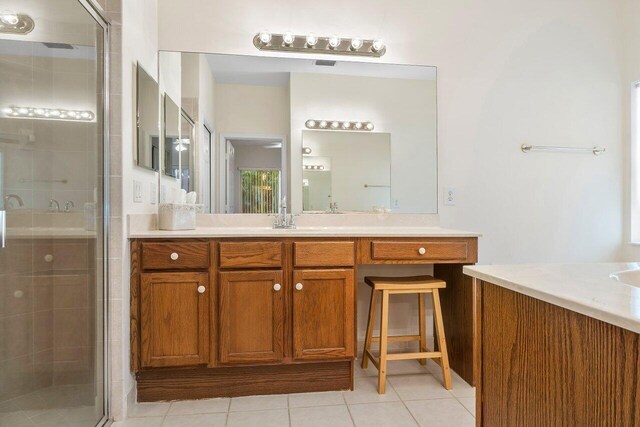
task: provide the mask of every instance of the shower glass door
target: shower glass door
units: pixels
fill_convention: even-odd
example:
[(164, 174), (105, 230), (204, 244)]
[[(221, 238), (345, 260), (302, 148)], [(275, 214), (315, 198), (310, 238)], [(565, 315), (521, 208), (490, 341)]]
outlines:
[(103, 178), (105, 167), (105, 56), (108, 27), (96, 12), (83, 0), (0, 0), (0, 162), (0, 426), (95, 426), (105, 422), (105, 267), (105, 187)]

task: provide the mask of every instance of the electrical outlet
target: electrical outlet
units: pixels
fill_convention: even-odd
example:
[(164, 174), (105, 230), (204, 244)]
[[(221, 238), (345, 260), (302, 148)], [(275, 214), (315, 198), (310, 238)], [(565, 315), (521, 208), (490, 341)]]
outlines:
[(393, 207), (395, 208), (399, 208), (400, 207), (400, 203), (398, 199), (394, 199)]
[(157, 204), (157, 200), (158, 196), (157, 191), (157, 185), (155, 182), (151, 182), (150, 187), (150, 201), (152, 205), (153, 205)]
[(444, 188), (444, 205), (449, 206), (455, 206), (456, 204), (456, 190), (453, 188), (448, 187), (450, 188)]
[(143, 201), (143, 195), (142, 182), (135, 180), (134, 181), (134, 194), (133, 192), (134, 203), (142, 203)]

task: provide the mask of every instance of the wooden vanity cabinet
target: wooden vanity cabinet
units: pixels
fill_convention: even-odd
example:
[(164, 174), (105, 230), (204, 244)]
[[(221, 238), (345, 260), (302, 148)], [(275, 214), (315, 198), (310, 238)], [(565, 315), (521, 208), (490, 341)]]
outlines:
[(268, 271), (227, 271), (219, 273), (219, 363), (224, 364), (245, 364), (271, 362), (279, 362), (283, 360), (284, 330), (284, 290), (282, 284), (283, 275), (281, 270)]
[(293, 357), (298, 360), (341, 359), (354, 357), (355, 353), (354, 345), (355, 341), (355, 291), (354, 270), (350, 269), (294, 270), (293, 275), (294, 288), (293, 293)]
[(209, 282), (207, 273), (195, 272), (163, 272), (161, 273), (145, 273), (141, 274), (140, 305), (141, 364), (143, 368), (155, 367), (195, 366), (208, 363), (209, 354)]

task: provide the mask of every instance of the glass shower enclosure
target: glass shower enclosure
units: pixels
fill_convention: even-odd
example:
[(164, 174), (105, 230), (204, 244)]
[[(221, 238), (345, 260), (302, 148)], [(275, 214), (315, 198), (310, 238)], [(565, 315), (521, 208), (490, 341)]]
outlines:
[(105, 176), (107, 169), (106, 84), (108, 25), (86, 0), (0, 0), (0, 426), (96, 426), (106, 422), (107, 381), (105, 356), (106, 276), (105, 262), (107, 255), (106, 235), (108, 206)]

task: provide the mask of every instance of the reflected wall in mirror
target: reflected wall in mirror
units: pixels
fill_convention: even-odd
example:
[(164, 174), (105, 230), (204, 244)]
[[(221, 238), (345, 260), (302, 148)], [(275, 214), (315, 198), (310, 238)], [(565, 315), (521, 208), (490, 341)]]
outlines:
[(195, 182), (196, 174), (194, 168), (194, 155), (195, 139), (194, 130), (195, 123), (183, 109), (180, 116), (180, 138), (176, 149), (180, 154), (180, 172), (181, 188), (188, 192), (195, 191)]
[(159, 87), (157, 82), (138, 64), (137, 67), (137, 124), (136, 155), (137, 165), (151, 170), (158, 171), (160, 163), (160, 128)]
[(386, 133), (349, 131), (344, 132), (307, 130), (303, 132), (303, 211), (317, 212), (356, 211), (365, 212), (390, 210), (391, 202), (391, 167), (390, 134)]
[(164, 127), (164, 143), (163, 148), (164, 170), (164, 175), (177, 179), (179, 176), (179, 162), (180, 154), (179, 150), (180, 128), (180, 112), (179, 108), (176, 104), (166, 93), (164, 96), (164, 115), (163, 119)]
[[(211, 211), (218, 213), (272, 213), (278, 211), (285, 196), (290, 212), (328, 212), (333, 201), (339, 211), (367, 212), (389, 210), (394, 213), (437, 213), (436, 67), (338, 61), (329, 67), (311, 58), (282, 58), (172, 52), (160, 52), (160, 87), (193, 119), (194, 133), (188, 152), (189, 169), (182, 168), (178, 184), (211, 194)], [(328, 130), (308, 130), (304, 123), (311, 119), (374, 123), (374, 131)], [(326, 162), (324, 170), (303, 168), (316, 163)], [(317, 146), (311, 154), (302, 156), (305, 145)], [(209, 164), (202, 158), (211, 155)]]

